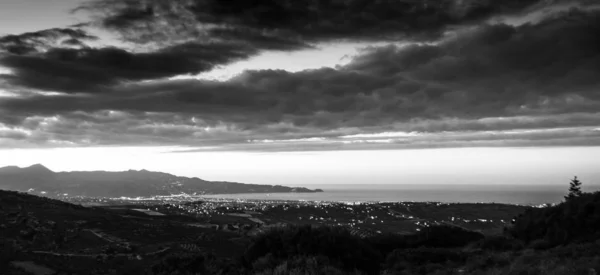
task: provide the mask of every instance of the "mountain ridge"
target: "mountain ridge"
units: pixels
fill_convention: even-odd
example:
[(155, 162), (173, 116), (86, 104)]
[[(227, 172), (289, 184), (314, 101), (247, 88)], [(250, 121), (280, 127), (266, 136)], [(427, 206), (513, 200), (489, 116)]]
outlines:
[(324, 192), (320, 189), (311, 190), (303, 187), (290, 187), (278, 185), (268, 185), (250, 184), (222, 181), (208, 181), (195, 177), (191, 178), (173, 175), (168, 173), (144, 170), (110, 171), (83, 171), (55, 172), (40, 164), (36, 164), (31, 166), (22, 168), (15, 166), (0, 167), (0, 189), (36, 192), (48, 195), (65, 194), (69, 196), (112, 197), (138, 197), (188, 194), (192, 195), (205, 194), (267, 193), (297, 192), (301, 193), (314, 192)]

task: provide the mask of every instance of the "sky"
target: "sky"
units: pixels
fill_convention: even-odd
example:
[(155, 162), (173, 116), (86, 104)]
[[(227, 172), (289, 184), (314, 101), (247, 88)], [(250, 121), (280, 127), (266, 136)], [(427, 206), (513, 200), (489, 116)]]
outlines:
[(433, 0), (319, 0), (315, 1), (119, 0), (3, 0), (0, 6), (0, 166), (41, 163), (57, 171), (146, 169), (202, 178), (268, 184), (297, 185), (343, 183), (465, 183), (494, 184), (523, 179), (523, 184), (567, 182), (575, 174), (585, 182), (599, 182), (600, 108), (600, 4), (589, 0)]

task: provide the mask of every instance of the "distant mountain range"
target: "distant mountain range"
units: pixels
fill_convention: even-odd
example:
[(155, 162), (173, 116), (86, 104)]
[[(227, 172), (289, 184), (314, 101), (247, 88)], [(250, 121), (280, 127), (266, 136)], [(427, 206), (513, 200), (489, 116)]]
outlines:
[(237, 183), (233, 182), (216, 182), (203, 180), (195, 177), (193, 178), (181, 177), (166, 173), (143, 170), (138, 171), (134, 170), (119, 172), (96, 171), (84, 172), (54, 172), (39, 163), (25, 168), (10, 166), (0, 168), (0, 189), (20, 191), (31, 191), (36, 193), (49, 195), (68, 194), (68, 196), (115, 197), (162, 196), (184, 194), (226, 194), (249, 193), (324, 192), (319, 189), (313, 190), (301, 187), (293, 187)]

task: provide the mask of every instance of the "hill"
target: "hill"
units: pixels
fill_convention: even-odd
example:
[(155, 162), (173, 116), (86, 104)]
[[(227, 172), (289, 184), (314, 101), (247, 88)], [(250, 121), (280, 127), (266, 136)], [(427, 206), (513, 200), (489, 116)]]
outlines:
[[(7, 274), (52, 274), (309, 274), (383, 274), (468, 274), (472, 275), (517, 274), (596, 274), (600, 269), (600, 243), (596, 209), (599, 193), (582, 195), (555, 206), (540, 208), (522, 207), (504, 216), (516, 216), (514, 225), (505, 229), (504, 234), (496, 233), (482, 234), (460, 224), (436, 223), (433, 216), (419, 220), (427, 223), (411, 233), (388, 226), (392, 219), (406, 219), (396, 216), (384, 218), (378, 209), (404, 209), (420, 217), (436, 208), (440, 217), (444, 213), (466, 219), (468, 215), (456, 211), (459, 206), (470, 212), (505, 212), (500, 205), (473, 204), (457, 205), (451, 208), (440, 204), (412, 204), (407, 208), (399, 204), (325, 205), (284, 202), (277, 206), (258, 202), (251, 208), (238, 202), (206, 201), (176, 205), (164, 203), (124, 205), (104, 207), (87, 207), (27, 194), (0, 190), (0, 269)], [(354, 214), (353, 221), (361, 217), (362, 213), (380, 216), (386, 223), (374, 229), (389, 228), (390, 232), (379, 234), (357, 234), (354, 226), (338, 226), (344, 210)], [(291, 222), (284, 209), (314, 213), (319, 221), (300, 219)], [(548, 229), (556, 227), (571, 236), (553, 244)], [(334, 214), (337, 221), (329, 222), (316, 213)], [(185, 210), (188, 206), (199, 207), (187, 214)], [(413, 211), (421, 207), (428, 211)]]
[(146, 269), (170, 255), (179, 255), (191, 251), (198, 257), (204, 254), (222, 257), (230, 255), (232, 251), (243, 249), (243, 245), (230, 240), (236, 234), (227, 232), (216, 232), (210, 229), (188, 226), (200, 221), (194, 217), (173, 215), (153, 216), (126, 209), (117, 209), (94, 207), (85, 207), (57, 200), (19, 192), (0, 190), (0, 274), (148, 274)]
[(515, 237), (527, 243), (535, 243), (539, 245), (551, 247), (572, 243), (593, 241), (600, 240), (600, 192), (593, 193), (585, 193), (567, 200), (557, 205), (551, 207), (535, 209), (535, 208), (528, 209), (516, 218), (514, 224), (510, 229), (508, 233)]
[(293, 187), (237, 183), (233, 182), (220, 182), (208, 181), (197, 178), (181, 177), (166, 173), (143, 170), (138, 171), (133, 170), (118, 172), (95, 171), (87, 172), (54, 172), (40, 164), (22, 168), (11, 166), (0, 168), (0, 189), (19, 191), (33, 191), (37, 193), (48, 195), (65, 194), (72, 196), (113, 197), (162, 196), (185, 194), (223, 194), (246, 193), (271, 193), (294, 192), (322, 192), (322, 190), (313, 190), (301, 187)]

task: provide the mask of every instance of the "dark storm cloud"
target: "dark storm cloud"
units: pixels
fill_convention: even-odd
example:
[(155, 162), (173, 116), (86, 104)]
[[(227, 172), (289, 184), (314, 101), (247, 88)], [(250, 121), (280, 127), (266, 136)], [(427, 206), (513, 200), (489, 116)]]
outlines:
[(335, 127), (365, 127), (369, 125), (385, 125), (417, 119), (438, 119), (451, 117), (471, 119), (525, 115), (542, 115), (581, 112), (597, 112), (600, 81), (600, 39), (597, 35), (600, 25), (599, 12), (571, 12), (538, 24), (515, 27), (504, 25), (486, 25), (435, 45), (391, 46), (367, 49), (347, 65), (336, 69), (326, 68), (293, 73), (273, 70), (249, 71), (224, 83), (209, 85), (204, 82), (171, 82), (167, 84), (140, 86), (143, 90), (169, 91), (176, 94), (182, 101), (203, 106), (223, 106), (234, 110), (244, 108), (248, 112), (269, 110), (280, 119), (299, 125), (329, 129)]
[(97, 38), (80, 29), (51, 29), (35, 32), (0, 37), (0, 66), (11, 69), (12, 74), (0, 75), (0, 79), (11, 86), (51, 91), (70, 93), (93, 93), (106, 92), (108, 87), (124, 82), (158, 79), (180, 75), (195, 74), (209, 71), (218, 66), (249, 58), (264, 50), (298, 50), (312, 47), (298, 39), (277, 37), (271, 34), (251, 29), (247, 30), (225, 28), (212, 30), (211, 35), (219, 39), (205, 40), (194, 40), (168, 45), (155, 50), (136, 52), (115, 47), (96, 48), (88, 46), (85, 42)]
[[(521, 11), (544, 0), (508, 0), (500, 1), (478, 0), (443, 0), (439, 1), (419, 0), (319, 0), (315, 1), (273, 0), (252, 1), (246, 0), (221, 1), (215, 0), (182, 0), (172, 1), (150, 0), (119, 1), (111, 0), (93, 0), (83, 5), (76, 10), (90, 11), (99, 15), (98, 21), (102, 27), (122, 32), (127, 40), (138, 42), (152, 42), (159, 37), (177, 37), (202, 34), (206, 26), (216, 26), (236, 29), (277, 30), (282, 32), (281, 37), (298, 36), (307, 41), (325, 41), (334, 39), (367, 40), (392, 40), (407, 36), (431, 39), (440, 36), (449, 26), (476, 22), (497, 15)], [(167, 24), (168, 28), (158, 28)], [(250, 43), (254, 40), (248, 39)]]
[(1, 76), (9, 83), (16, 86), (70, 93), (89, 93), (106, 92), (108, 87), (124, 81), (135, 81), (157, 79), (185, 74), (194, 74), (211, 70), (216, 66), (243, 59), (255, 54), (256, 50), (240, 44), (222, 43), (199, 44), (195, 43), (186, 43), (150, 52), (137, 53), (117, 48), (53, 48), (37, 55), (18, 55), (12, 54), (0, 56), (0, 65), (10, 68), (14, 74)]
[[(397, 94), (410, 95), (420, 95), (427, 105), (448, 115), (489, 115), (543, 112), (572, 112), (571, 106), (591, 111), (595, 106), (590, 99), (597, 99), (600, 80), (600, 39), (597, 34), (600, 29), (600, 14), (596, 12), (571, 12), (535, 25), (526, 25), (519, 27), (504, 25), (489, 25), (461, 35), (455, 39), (435, 45), (413, 45), (402, 49), (394, 46), (371, 49), (343, 69), (360, 73), (409, 79), (402, 84), (405, 88), (396, 90)], [(428, 84), (430, 89), (419, 88), (419, 84)]]
[[(289, 147), (290, 141), (280, 145), (277, 140), (293, 140), (299, 149), (322, 148), (418, 148), (423, 147), (569, 145), (598, 145), (597, 136), (599, 132), (588, 128), (600, 126), (600, 39), (597, 35), (600, 28), (600, 12), (571, 11), (537, 23), (516, 27), (502, 24), (481, 26), (462, 31), (438, 43), (366, 48), (348, 64), (340, 67), (290, 72), (279, 70), (248, 71), (225, 82), (197, 80), (166, 80), (116, 84), (97, 94), (50, 96), (36, 95), (18, 98), (6, 98), (0, 101), (0, 122), (11, 127), (26, 126), (26, 130), (41, 132), (36, 142), (65, 139), (76, 144), (179, 144), (193, 146), (207, 146), (227, 144), (228, 148), (268, 150)], [(358, 139), (355, 143), (340, 140), (340, 136), (383, 132), (418, 132), (421, 136), (388, 139), (384, 137)], [(29, 119), (36, 116), (41, 120), (58, 115), (41, 129)], [(107, 110), (115, 110), (119, 116), (103, 114)], [(536, 130), (512, 134), (513, 130)], [(543, 129), (563, 129), (544, 133)], [(313, 136), (324, 140), (306, 140)], [(259, 139), (266, 142), (245, 142)], [(174, 47), (178, 53), (184, 50)]]
[(54, 28), (33, 32), (24, 33), (16, 35), (8, 35), (0, 37), (0, 52), (4, 51), (9, 53), (21, 55), (37, 53), (57, 45), (74, 46), (81, 46), (85, 45), (84, 42), (97, 39), (97, 37), (92, 35), (81, 29), (73, 28)]
[(91, 48), (84, 41), (96, 38), (80, 28), (89, 28), (93, 23), (81, 24), (70, 29), (52, 29), (18, 35), (11, 35), (0, 38), (0, 49), (12, 54), (0, 56), (0, 64), (12, 70), (14, 74), (2, 76), (8, 84), (19, 87), (70, 93), (96, 93), (124, 81), (139, 81), (206, 72), (223, 65), (250, 57), (267, 50), (291, 51), (314, 47), (314, 43), (333, 40), (387, 40), (401, 38), (412, 40), (424, 37), (437, 38), (451, 25), (475, 23), (495, 15), (521, 11), (541, 1), (537, 0), (516, 1), (450, 0), (441, 1), (395, 0), (369, 1), (357, 0), (335, 1), (243, 1), (181, 0), (174, 1), (142, 0), (119, 1), (115, 0), (100, 0), (88, 2), (75, 10), (83, 10), (97, 13), (97, 20), (103, 28), (120, 33), (125, 40), (142, 43), (150, 42), (153, 50), (133, 51), (116, 48)]
[(214, 28), (207, 33), (211, 37), (229, 41), (234, 41), (251, 45), (259, 49), (270, 50), (276, 50), (289, 51), (313, 48), (313, 46), (290, 34), (283, 34), (279, 31), (268, 32), (264, 30), (258, 30), (250, 28)]

